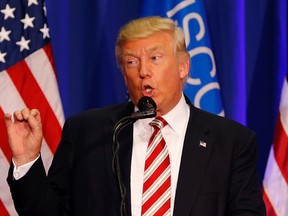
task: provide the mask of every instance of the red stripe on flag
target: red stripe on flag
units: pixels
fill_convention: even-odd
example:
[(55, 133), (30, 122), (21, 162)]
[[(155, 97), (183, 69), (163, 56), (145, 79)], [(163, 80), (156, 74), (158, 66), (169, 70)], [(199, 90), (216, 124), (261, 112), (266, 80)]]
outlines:
[(2, 201), (0, 199), (0, 210), (1, 216), (9, 216), (9, 214), (4, 205)]
[[(56, 117), (47, 100), (42, 91), (31, 72), (25, 61), (21, 61), (12, 67), (7, 70), (8, 73), (26, 104), (30, 108), (36, 108), (40, 111), (42, 120), (44, 137), (52, 152), (55, 153), (58, 143), (59, 143), (62, 129)], [(41, 72), (41, 68), (39, 68), (39, 72)]]
[(275, 159), (281, 171), (282, 175), (286, 181), (287, 185), (288, 183), (288, 156), (287, 158), (288, 150), (288, 138), (286, 133), (285, 132), (280, 119), (280, 115), (278, 115), (275, 132), (274, 139), (273, 147), (274, 149)]
[(277, 216), (277, 215), (274, 210), (274, 209), (271, 204), (269, 199), (266, 194), (264, 190), (263, 189), (262, 195), (263, 193), (263, 199), (265, 203), (266, 209), (266, 215), (273, 216)]
[(8, 161), (10, 161), (12, 157), (12, 154), (8, 143), (8, 139), (7, 132), (4, 120), (4, 113), (0, 106), (0, 147), (5, 156)]

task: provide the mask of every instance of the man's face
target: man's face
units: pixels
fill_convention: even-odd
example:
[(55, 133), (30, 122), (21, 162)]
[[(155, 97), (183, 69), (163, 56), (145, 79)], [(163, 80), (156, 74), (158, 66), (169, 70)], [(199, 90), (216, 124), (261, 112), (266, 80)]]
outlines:
[(125, 82), (129, 92), (132, 101), (136, 106), (141, 96), (149, 96), (157, 103), (157, 115), (163, 115), (170, 111), (180, 100), (182, 93), (182, 86), (183, 80), (187, 75), (189, 71), (189, 59), (177, 59), (174, 51), (174, 47), (172, 35), (167, 32), (158, 32), (146, 38), (142, 39), (133, 40), (126, 42), (122, 48), (123, 58), (123, 63), (121, 67)]

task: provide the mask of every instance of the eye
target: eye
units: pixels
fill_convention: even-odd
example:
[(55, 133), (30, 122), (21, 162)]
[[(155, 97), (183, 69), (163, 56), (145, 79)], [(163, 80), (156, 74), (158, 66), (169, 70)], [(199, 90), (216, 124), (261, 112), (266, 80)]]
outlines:
[(160, 56), (153, 56), (152, 55), (151, 60), (155, 61), (160, 59)]
[(162, 58), (162, 56), (160, 55), (154, 55), (150, 58), (153, 63), (160, 63)]
[(125, 64), (130, 67), (137, 66), (139, 62), (139, 60), (137, 59), (131, 58), (133, 59), (130, 58), (125, 60)]

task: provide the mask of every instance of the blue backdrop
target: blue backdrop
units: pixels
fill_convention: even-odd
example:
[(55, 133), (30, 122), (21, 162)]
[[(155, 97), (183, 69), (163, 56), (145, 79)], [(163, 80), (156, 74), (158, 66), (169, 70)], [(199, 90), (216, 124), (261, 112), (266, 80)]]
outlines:
[[(221, 89), (221, 95), (226, 117), (231, 118), (247, 126), (256, 131), (259, 142), (259, 173), (262, 180), (274, 132), (274, 126), (277, 115), (282, 83), (287, 71), (287, 0), (282, 0), (203, 0), (205, 8), (212, 46), (217, 66), (217, 74)], [(46, 0), (47, 12), (56, 68), (61, 96), (66, 117), (91, 108), (100, 107), (124, 101), (126, 97), (126, 89), (120, 71), (117, 67), (114, 55), (114, 46), (119, 28), (129, 20), (141, 16), (141, 0), (80, 0), (76, 1), (62, 0)]]

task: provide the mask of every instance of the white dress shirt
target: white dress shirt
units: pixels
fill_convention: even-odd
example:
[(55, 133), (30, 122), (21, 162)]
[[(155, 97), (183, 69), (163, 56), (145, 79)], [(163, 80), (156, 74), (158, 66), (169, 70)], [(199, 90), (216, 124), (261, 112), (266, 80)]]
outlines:
[[(187, 127), (189, 117), (190, 113), (190, 109), (185, 100), (184, 95), (182, 97), (178, 104), (168, 113), (162, 117), (167, 121), (168, 125), (161, 130), (164, 139), (165, 139), (168, 149), (170, 158), (171, 172), (171, 215), (173, 215), (174, 202), (179, 171), (185, 135)], [(130, 180), (131, 188), (131, 204), (132, 216), (141, 216), (143, 182), (144, 170), (146, 151), (148, 144), (150, 138), (153, 132), (153, 128), (149, 124), (153, 118), (149, 118), (147, 119), (142, 119), (138, 120), (134, 123), (133, 142), (132, 158), (131, 167), (131, 176)]]
[(13, 172), (13, 176), (15, 180), (19, 180), (21, 178), (28, 172), (31, 167), (37, 160), (40, 156), (40, 154), (36, 159), (18, 167), (16, 165), (13, 158), (12, 157), (12, 162), (14, 167)]

